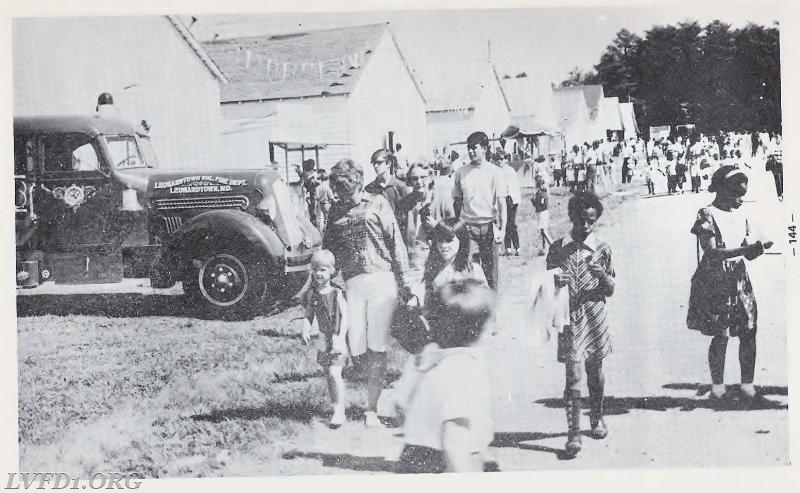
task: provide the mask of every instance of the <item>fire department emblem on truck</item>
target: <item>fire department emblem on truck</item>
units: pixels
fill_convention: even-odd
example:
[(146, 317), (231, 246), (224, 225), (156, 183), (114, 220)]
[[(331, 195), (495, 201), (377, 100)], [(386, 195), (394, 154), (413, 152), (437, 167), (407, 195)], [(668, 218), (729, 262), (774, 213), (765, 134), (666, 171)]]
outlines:
[(234, 187), (242, 187), (247, 185), (247, 180), (243, 179), (234, 179), (218, 176), (197, 175), (180, 178), (168, 181), (154, 182), (154, 190), (169, 189), (169, 194), (204, 193), (210, 193), (227, 192), (232, 191)]
[(68, 187), (57, 187), (52, 190), (50, 190), (41, 184), (41, 188), (47, 191), (55, 198), (62, 201), (68, 206), (74, 210), (77, 210), (85, 201), (96, 193), (97, 189), (92, 186), (85, 186), (83, 187), (73, 184)]

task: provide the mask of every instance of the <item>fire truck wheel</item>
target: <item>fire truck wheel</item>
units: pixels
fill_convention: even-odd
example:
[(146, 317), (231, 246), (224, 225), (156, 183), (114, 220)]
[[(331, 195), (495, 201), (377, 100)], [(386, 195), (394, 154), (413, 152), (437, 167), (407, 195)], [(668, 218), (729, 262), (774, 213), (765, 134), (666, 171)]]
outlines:
[(264, 269), (260, 264), (233, 250), (207, 253), (192, 272), (191, 278), (184, 282), (184, 289), (188, 297), (194, 302), (194, 306), (216, 318), (239, 318), (251, 316), (262, 305), (261, 301), (264, 296), (266, 286)]

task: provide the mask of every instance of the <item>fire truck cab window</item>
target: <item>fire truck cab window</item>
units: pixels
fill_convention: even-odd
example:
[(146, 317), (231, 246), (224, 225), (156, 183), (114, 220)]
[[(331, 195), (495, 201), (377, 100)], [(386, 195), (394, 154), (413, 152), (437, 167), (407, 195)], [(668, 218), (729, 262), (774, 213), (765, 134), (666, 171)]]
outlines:
[(74, 150), (72, 154), (73, 170), (76, 171), (93, 171), (99, 169), (99, 164), (96, 152), (94, 150), (91, 144), (87, 143)]
[(33, 139), (15, 138), (14, 141), (14, 171), (15, 175), (24, 175), (29, 171), (33, 171), (35, 141)]
[(44, 157), (44, 169), (48, 172), (94, 171), (99, 169), (99, 158), (90, 138), (81, 134), (67, 134), (69, 135), (47, 136), (42, 138)]
[(115, 168), (119, 169), (138, 168), (146, 166), (140, 152), (135, 138), (131, 136), (108, 136), (107, 139), (108, 148), (110, 152), (112, 163)]

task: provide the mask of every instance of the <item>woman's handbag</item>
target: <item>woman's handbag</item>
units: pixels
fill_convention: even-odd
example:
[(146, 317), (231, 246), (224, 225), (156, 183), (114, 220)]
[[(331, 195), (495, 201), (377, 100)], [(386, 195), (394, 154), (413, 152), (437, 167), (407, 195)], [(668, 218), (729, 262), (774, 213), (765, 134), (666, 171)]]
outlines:
[(431, 333), (429, 324), (423, 313), (418, 301), (416, 305), (404, 303), (399, 304), (395, 309), (390, 330), (391, 334), (405, 350), (412, 354), (418, 354), (427, 343), (431, 342)]

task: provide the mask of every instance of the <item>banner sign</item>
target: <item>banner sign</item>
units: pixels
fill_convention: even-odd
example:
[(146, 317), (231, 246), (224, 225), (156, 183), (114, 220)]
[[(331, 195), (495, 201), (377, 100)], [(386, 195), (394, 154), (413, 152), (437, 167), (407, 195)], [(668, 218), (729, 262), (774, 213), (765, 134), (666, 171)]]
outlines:
[(650, 140), (666, 139), (669, 137), (671, 128), (668, 124), (667, 126), (650, 126)]

